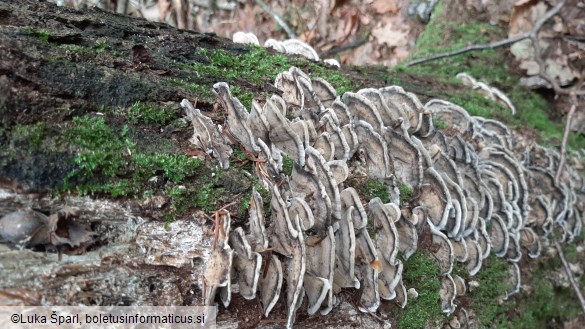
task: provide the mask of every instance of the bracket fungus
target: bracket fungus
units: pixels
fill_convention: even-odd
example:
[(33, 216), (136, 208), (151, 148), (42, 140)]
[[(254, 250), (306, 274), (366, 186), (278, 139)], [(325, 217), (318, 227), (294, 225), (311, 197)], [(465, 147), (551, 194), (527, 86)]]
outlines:
[[(559, 155), (536, 145), (520, 155), (514, 148), (515, 134), (499, 121), (470, 116), (462, 107), (440, 100), (431, 100), (423, 106), (417, 97), (399, 87), (369, 88), (339, 96), (327, 81), (309, 76), (294, 66), (275, 77), (275, 85), (283, 94), (267, 98), (263, 105), (254, 100), (250, 114), (231, 93), (227, 84), (219, 82), (214, 87), (225, 112), (228, 133), (245, 149), (265, 160), (256, 164), (258, 179), (270, 192), (271, 218), (265, 221), (260, 194), (253, 188), (249, 209), (248, 228), (237, 227), (230, 234), (229, 213), (222, 213), (216, 224), (215, 242), (205, 274), (205, 304), (213, 304), (218, 291), (224, 306), (230, 303), (232, 275), (245, 299), (258, 296), (262, 304), (264, 316), (268, 316), (279, 300), (285, 300), (287, 312), (286, 327), (293, 327), (297, 310), (306, 298), (309, 314), (328, 314), (344, 300), (340, 289), (359, 290), (359, 309), (363, 312), (376, 312), (382, 303), (389, 300), (407, 308), (408, 294), (401, 275), (409, 265), (398, 259), (399, 251), (405, 260), (420, 251), (435, 258), (439, 269), (440, 303), (443, 312), (458, 316), (447, 326), (458, 327), (469, 323), (468, 311), (456, 307), (456, 299), (475, 286), (451, 272), (455, 262), (462, 263), (472, 277), (481, 271), (483, 262), (491, 253), (510, 262), (509, 276), (513, 288), (505, 297), (520, 291), (519, 263), (524, 254), (536, 258), (552, 232), (560, 230), (567, 242), (581, 232), (584, 207), (585, 183), (571, 166), (559, 181), (554, 181), (552, 171), (560, 162)], [(231, 150), (216, 125), (185, 101), (183, 105), (194, 126), (194, 142), (219, 160), (224, 167)], [(359, 194), (353, 178), (363, 175), (389, 189), (391, 203)], [(446, 133), (433, 129), (432, 117), (443, 119), (455, 128)], [(283, 173), (283, 153), (295, 162), (289, 177)], [(413, 193), (408, 201), (399, 200), (399, 184)], [(2, 219), (0, 226), (4, 239), (9, 233)], [(284, 49), (295, 42), (273, 43)]]
[(254, 299), (256, 295), (257, 286), (260, 274), (260, 271), (262, 263), (260, 254), (256, 252), (253, 252), (246, 238), (242, 228), (240, 226), (230, 233), (229, 240), (229, 244), (234, 248), (233, 263), (234, 268), (237, 274), (240, 294), (246, 299)]
[(229, 169), (229, 158), (233, 151), (217, 127), (210, 118), (202, 114), (200, 110), (195, 108), (188, 100), (185, 99), (181, 102), (181, 106), (184, 110), (191, 121), (193, 126), (194, 132), (191, 142), (207, 153), (212, 153), (214, 157), (218, 160), (221, 168), (225, 169)]
[(322, 313), (327, 314), (332, 308), (332, 288), (335, 266), (335, 238), (332, 225), (324, 236), (310, 236), (306, 238), (306, 256), (307, 262), (305, 279), (304, 283), (309, 303), (308, 313), (313, 314), (317, 312), (327, 297), (325, 309)]
[(456, 75), (457, 78), (462, 81), (463, 84), (477, 91), (482, 94), (486, 98), (497, 102), (509, 108), (513, 116), (516, 114), (516, 110), (514, 106), (507, 96), (503, 92), (496, 88), (488, 85), (484, 82), (478, 81), (466, 72), (461, 72)]
[(417, 230), (414, 223), (409, 220), (405, 217), (401, 216), (399, 220), (395, 222), (395, 226), (398, 234), (398, 250), (402, 253), (405, 260), (407, 260), (416, 252), (418, 244), (418, 235)]
[[(318, 62), (320, 60), (319, 56), (313, 47), (297, 39), (288, 39), (281, 41), (270, 38), (265, 41), (264, 46), (266, 48), (271, 48), (281, 53), (293, 55), (299, 55)], [(256, 46), (260, 45), (258, 38), (254, 33), (238, 31), (232, 37), (233, 43), (251, 44)], [(335, 59), (329, 58), (322, 61), (333, 66), (340, 67), (339, 62)]]
[(268, 260), (265, 261), (263, 275), (261, 275), (258, 288), (261, 302), (263, 306), (264, 316), (268, 317), (269, 313), (276, 304), (279, 298), (283, 280), (283, 274), (281, 262), (276, 255), (271, 255)]
[(231, 300), (231, 276), (233, 257), (233, 251), (228, 243), (231, 218), (228, 211), (217, 216), (215, 226), (215, 240), (208, 260), (206, 269), (202, 280), (203, 294), (205, 305), (214, 305), (215, 296), (218, 290), (222, 290), (220, 294), (223, 303), (227, 307)]
[(239, 100), (232, 96), (229, 86), (223, 82), (219, 82), (213, 85), (214, 91), (226, 112), (227, 131), (247, 150), (257, 152), (259, 151), (258, 146), (256, 145), (254, 136), (248, 123), (249, 114)]
[(442, 276), (440, 280), (441, 284), (440, 294), (441, 306), (443, 312), (447, 314), (452, 314), (456, 307), (454, 303), (455, 297), (456, 299), (457, 291), (456, 284), (451, 275), (447, 274)]

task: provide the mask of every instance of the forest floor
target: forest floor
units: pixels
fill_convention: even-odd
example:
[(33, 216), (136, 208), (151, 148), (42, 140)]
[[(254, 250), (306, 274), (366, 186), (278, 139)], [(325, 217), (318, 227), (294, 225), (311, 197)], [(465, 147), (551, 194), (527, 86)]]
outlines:
[[(341, 70), (297, 57), (287, 57), (270, 50), (234, 44), (225, 39), (238, 30), (255, 31), (261, 40), (287, 37), (270, 16), (250, 1), (238, 5), (238, 11), (212, 12), (196, 16), (197, 30), (218, 35), (178, 31), (165, 24), (128, 18), (93, 9), (84, 14), (73, 9), (52, 7), (49, 3), (28, 0), (18, 4), (0, 0), (0, 144), (0, 187), (25, 194), (49, 194), (58, 199), (74, 194), (116, 200), (149, 220), (168, 221), (208, 214), (226, 204), (237, 202), (230, 209), (236, 225), (244, 221), (251, 188), (258, 183), (242, 173), (251, 170), (252, 163), (236, 151), (230, 171), (221, 171), (210, 165), (211, 161), (189, 143), (192, 132), (177, 103), (188, 98), (209, 116), (219, 119), (211, 86), (220, 79), (227, 82), (246, 106), (276, 91), (271, 85), (275, 75), (293, 65), (331, 82), (339, 92), (397, 84), (418, 95), (423, 102), (431, 98), (447, 99), (469, 110), (471, 114), (499, 119), (523, 132), (525, 136), (548, 146), (560, 147), (563, 128), (562, 118), (570, 103), (541, 88), (537, 94), (518, 84), (527, 73), (521, 66), (530, 68), (506, 49), (476, 52), (410, 67), (403, 63), (408, 60), (463, 47), (471, 43), (488, 42), (508, 37), (511, 27), (530, 28), (539, 2), (528, 1), (515, 12), (518, 21), (501, 19), (512, 15), (513, 6), (504, 9), (485, 1), (439, 3), (427, 26), (406, 15), (408, 7), (401, 3), (369, 1), (353, 6), (351, 1), (310, 1), (273, 2), (274, 6), (295, 29), (296, 36), (343, 62)], [(456, 302), (474, 312), (480, 327), (513, 328), (578, 328), (585, 321), (553, 248), (548, 247), (543, 258), (522, 261), (522, 293), (505, 302), (498, 299), (508, 288), (502, 284), (502, 262), (490, 257), (476, 278), (481, 288)], [(397, 328), (424, 328), (428, 323), (419, 319), (434, 319), (440, 324), (450, 321), (439, 310), (438, 304), (427, 309), (422, 300), (403, 311), (389, 303), (380, 310)], [(506, 107), (467, 89), (454, 76), (462, 70), (506, 92), (518, 110), (514, 117)], [(224, 314), (236, 316), (244, 327), (270, 323), (262, 319), (259, 305), (236, 298)], [(585, 253), (582, 235), (565, 252), (584, 288)], [(432, 276), (436, 269), (424, 259), (413, 257), (405, 267), (421, 270), (410, 275), (410, 286), (424, 290), (422, 276)], [(566, 77), (581, 69), (569, 55), (576, 51), (570, 47), (559, 54), (552, 45), (548, 54), (562, 63), (560, 72)], [(579, 8), (576, 1), (569, 1), (561, 16), (565, 18), (556, 29), (573, 35), (578, 19), (570, 19)], [(332, 324), (344, 318), (312, 317), (299, 313), (298, 325)], [(585, 136), (573, 133), (568, 142), (573, 151), (585, 148)], [(339, 47), (362, 40), (368, 42), (343, 52)], [(330, 7), (329, 16), (318, 15), (320, 6)], [(284, 319), (284, 305), (273, 312)], [(550, 24), (550, 38), (554, 40), (555, 25)], [(370, 187), (364, 194), (376, 190), (376, 186), (355, 182)]]

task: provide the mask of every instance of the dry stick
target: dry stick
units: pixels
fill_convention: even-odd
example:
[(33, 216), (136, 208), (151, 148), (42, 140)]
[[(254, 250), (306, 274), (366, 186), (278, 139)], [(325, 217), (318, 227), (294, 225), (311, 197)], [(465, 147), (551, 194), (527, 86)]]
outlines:
[(517, 42), (526, 39), (530, 37), (530, 31), (522, 34), (506, 39), (490, 43), (491, 44), (477, 44), (453, 51), (439, 54), (424, 58), (420, 59), (414, 60), (408, 63), (407, 66), (412, 66), (423, 63), (443, 58), (450, 57), (465, 53), (472, 51), (488, 49), (493, 49)]
[(321, 53), (320, 56), (332, 56), (345, 51), (362, 46), (363, 45), (369, 41), (365, 38), (363, 39), (359, 39), (343, 45), (336, 47), (330, 49)]
[(290, 39), (292, 39), (296, 38), (295, 34), (285, 21), (277, 14), (272, 10), (270, 8), (263, 0), (256, 0), (256, 2), (260, 7), (263, 10), (267, 13), (283, 28)]
[(558, 252), (560, 258), (562, 262), (570, 281), (573, 288), (579, 300), (584, 314), (585, 314), (585, 300), (575, 280), (571, 270), (562, 250), (562, 249), (559, 243), (555, 239), (555, 246)]
[(562, 142), (561, 147), (561, 151), (559, 165), (555, 177), (555, 181), (558, 182), (562, 173), (566, 158), (566, 146), (571, 127), (571, 120), (574, 113), (576, 109), (576, 96), (572, 97), (573, 103), (567, 115), (567, 119), (566, 123)]

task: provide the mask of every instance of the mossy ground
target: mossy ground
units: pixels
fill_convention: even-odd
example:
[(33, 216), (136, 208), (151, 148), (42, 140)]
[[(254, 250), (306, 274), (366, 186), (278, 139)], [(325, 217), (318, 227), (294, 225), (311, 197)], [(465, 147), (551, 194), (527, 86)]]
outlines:
[(448, 318), (442, 314), (440, 303), (440, 293), (439, 268), (434, 259), (423, 252), (417, 252), (404, 263), (403, 282), (408, 289), (413, 288), (418, 292), (418, 298), (409, 298), (407, 306), (403, 309), (395, 308), (394, 318), (396, 319), (397, 328), (421, 329), (438, 326)]
[[(562, 137), (564, 126), (561, 122), (555, 122), (551, 117), (559, 117), (553, 111), (544, 96), (529, 90), (519, 84), (519, 76), (515, 73), (517, 69), (510, 66), (513, 61), (507, 58), (506, 49), (486, 50), (471, 52), (412, 66), (400, 65), (392, 71), (437, 79), (446, 86), (445, 99), (465, 108), (471, 115), (497, 119), (515, 128), (531, 129), (536, 133), (538, 142), (545, 145), (557, 144)], [(411, 55), (412, 59), (424, 58), (436, 54), (464, 48), (470, 44), (486, 43), (507, 38), (505, 30), (486, 22), (471, 20), (462, 22), (465, 18), (452, 19), (445, 11), (442, 1), (437, 7), (428, 25), (418, 39), (414, 50)], [(466, 72), (475, 78), (501, 90), (508, 96), (516, 108), (516, 115), (512, 115), (511, 110), (496, 102), (485, 99), (482, 95), (463, 86), (456, 76), (459, 72)], [(567, 144), (574, 149), (585, 147), (585, 135), (572, 134)]]
[[(445, 89), (443, 96), (448, 100), (463, 107), (472, 115), (497, 119), (514, 128), (533, 130), (540, 144), (558, 146), (563, 133), (564, 125), (552, 119), (558, 117), (545, 97), (519, 85), (519, 79), (506, 56), (504, 49), (473, 52), (412, 66), (401, 65), (393, 69), (393, 72), (437, 79)], [(506, 281), (508, 263), (491, 255), (483, 264), (481, 271), (474, 277), (470, 277), (462, 266), (456, 266), (454, 272), (467, 279), (478, 281), (480, 286), (465, 297), (456, 299), (457, 303), (475, 312), (479, 328), (553, 328), (562, 327), (562, 323), (580, 314), (579, 304), (570, 288), (555, 288), (548, 278), (553, 271), (563, 271), (558, 257), (541, 257), (536, 260), (522, 261), (522, 284), (530, 288), (502, 303), (502, 297), (510, 288)], [(486, 22), (461, 22), (456, 19), (445, 19), (449, 16), (440, 2), (431, 21), (417, 41), (416, 47), (410, 58), (414, 59), (463, 48), (470, 44), (485, 43), (506, 38), (506, 31)], [(458, 72), (466, 72), (478, 79), (502, 90), (516, 107), (516, 116), (512, 115), (510, 110), (464, 87), (455, 77)], [(569, 148), (580, 149), (585, 148), (585, 135), (571, 134), (568, 142)], [(567, 258), (571, 261), (578, 261), (574, 251), (578, 241), (566, 247)], [(447, 129), (448, 123), (434, 119), (435, 126), (439, 129)], [(417, 310), (418, 305), (409, 303), (408, 308), (413, 307), (413, 312), (424, 312), (424, 308)], [(405, 270), (411, 266), (425, 268), (420, 264), (405, 264)], [(412, 328), (412, 322), (405, 325), (398, 328)]]

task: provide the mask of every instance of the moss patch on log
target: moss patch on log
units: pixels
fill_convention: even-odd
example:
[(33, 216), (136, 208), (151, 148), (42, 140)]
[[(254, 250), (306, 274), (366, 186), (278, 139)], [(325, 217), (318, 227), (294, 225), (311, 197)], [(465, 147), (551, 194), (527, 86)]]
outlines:
[(418, 293), (418, 298), (409, 298), (408, 303), (405, 309), (396, 308), (395, 318), (396, 317), (397, 328), (406, 328), (421, 329), (439, 326), (446, 318), (441, 311), (440, 302), (440, 282), (438, 278), (440, 270), (434, 259), (422, 252), (417, 252), (405, 262), (403, 276), (403, 281), (407, 289), (414, 288)]

